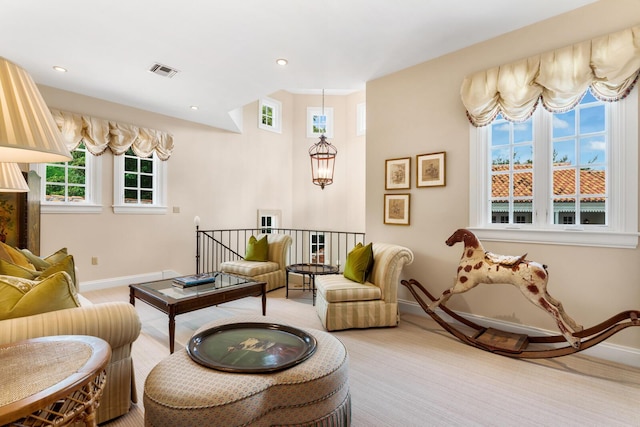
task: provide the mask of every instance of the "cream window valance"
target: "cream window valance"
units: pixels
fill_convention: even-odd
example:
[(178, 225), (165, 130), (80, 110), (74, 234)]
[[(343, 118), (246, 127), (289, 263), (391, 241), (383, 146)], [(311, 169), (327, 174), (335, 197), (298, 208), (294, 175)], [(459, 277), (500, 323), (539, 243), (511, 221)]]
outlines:
[(149, 157), (155, 151), (159, 159), (166, 160), (171, 156), (174, 147), (172, 134), (152, 129), (139, 127), (134, 125), (120, 123), (83, 115), (51, 109), (52, 114), (63, 136), (70, 151), (76, 148), (83, 141), (89, 152), (95, 155), (101, 155), (108, 147), (116, 155), (123, 155), (130, 147), (138, 157)]
[(607, 101), (616, 101), (624, 98), (633, 88), (638, 78), (640, 67), (640, 25), (622, 31), (570, 46), (473, 74), (464, 79), (461, 89), (462, 102), (466, 108), (468, 117), (472, 124), (478, 127), (490, 124), (500, 112), (508, 120), (517, 122), (525, 120), (531, 116), (540, 100), (545, 108), (552, 112), (562, 112), (570, 110), (578, 104), (585, 91), (590, 88), (595, 97)]

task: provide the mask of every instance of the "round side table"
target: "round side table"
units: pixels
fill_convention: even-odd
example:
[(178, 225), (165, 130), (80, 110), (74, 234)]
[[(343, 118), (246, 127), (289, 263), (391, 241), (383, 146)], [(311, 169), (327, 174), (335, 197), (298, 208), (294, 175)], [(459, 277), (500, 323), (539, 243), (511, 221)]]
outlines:
[(293, 264), (286, 267), (286, 298), (288, 298), (289, 286), (289, 273), (301, 274), (303, 277), (303, 291), (305, 286), (305, 276), (309, 276), (309, 283), (311, 288), (313, 305), (315, 306), (316, 293), (315, 282), (315, 276), (318, 275), (337, 274), (340, 269), (336, 266), (324, 264), (304, 263), (300, 263), (298, 264)]
[(52, 336), (36, 338), (0, 346), (0, 377), (3, 383), (0, 393), (0, 425), (66, 426), (77, 421), (84, 421), (86, 426), (96, 426), (95, 410), (98, 406), (106, 380), (105, 368), (111, 356), (111, 349), (108, 343), (100, 338), (89, 336)]

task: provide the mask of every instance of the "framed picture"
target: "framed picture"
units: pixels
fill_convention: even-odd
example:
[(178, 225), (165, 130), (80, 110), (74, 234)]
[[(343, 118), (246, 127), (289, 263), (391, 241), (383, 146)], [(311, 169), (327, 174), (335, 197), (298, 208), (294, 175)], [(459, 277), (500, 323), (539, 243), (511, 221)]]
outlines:
[(307, 110), (307, 137), (310, 138), (318, 137), (323, 134), (328, 138), (333, 138), (333, 108), (330, 107), (324, 108), (324, 115), (322, 108), (308, 107)]
[(385, 171), (385, 189), (389, 190), (398, 189), (410, 189), (410, 157), (405, 158), (391, 159), (386, 160)]
[(445, 152), (440, 152), (438, 153), (434, 153), (424, 154), (416, 156), (417, 187), (445, 186)]
[(401, 225), (410, 225), (410, 194), (384, 194), (384, 224)]
[(36, 255), (40, 254), (40, 177), (33, 171), (24, 174), (30, 189), (29, 193), (0, 193), (0, 240), (10, 246), (20, 248), (26, 248)]

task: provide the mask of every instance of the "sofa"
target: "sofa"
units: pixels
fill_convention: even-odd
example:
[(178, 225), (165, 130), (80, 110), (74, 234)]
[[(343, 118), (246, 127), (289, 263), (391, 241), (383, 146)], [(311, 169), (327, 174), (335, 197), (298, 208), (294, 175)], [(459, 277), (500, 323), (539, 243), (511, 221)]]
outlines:
[(244, 259), (232, 260), (223, 262), (219, 266), (220, 271), (226, 273), (241, 276), (256, 281), (263, 281), (267, 283), (266, 290), (269, 291), (285, 286), (286, 270), (289, 249), (292, 243), (291, 235), (283, 234), (268, 233), (255, 236), (255, 240), (259, 240), (266, 236), (268, 244), (268, 252), (266, 257), (266, 261), (252, 261)]
[[(31, 280), (25, 277), (26, 273), (36, 275), (37, 270), (31, 270), (0, 258), (0, 320), (0, 344), (7, 344), (33, 338), (58, 335), (87, 335), (104, 339), (110, 346), (112, 351), (111, 358), (106, 368), (107, 380), (96, 414), (96, 423), (103, 423), (128, 412), (133, 402), (137, 402), (137, 398), (131, 350), (132, 344), (138, 337), (141, 329), (139, 317), (134, 307), (126, 302), (110, 302), (94, 304), (77, 294), (78, 285), (76, 272), (71, 255), (67, 256), (65, 248), (62, 260), (52, 265), (49, 269), (58, 270), (45, 278), (38, 277)], [(17, 294), (19, 299), (11, 299)], [(59, 268), (64, 263), (66, 268)], [(15, 274), (7, 275), (8, 271)], [(59, 308), (61, 305), (69, 308)]]
[(399, 319), (397, 292), (401, 273), (404, 266), (413, 263), (413, 252), (407, 248), (392, 244), (372, 242), (373, 262), (363, 284), (347, 278), (342, 274), (317, 276), (315, 282), (317, 295), (316, 310), (321, 321), (326, 330), (332, 331), (356, 328), (386, 327), (397, 326)]

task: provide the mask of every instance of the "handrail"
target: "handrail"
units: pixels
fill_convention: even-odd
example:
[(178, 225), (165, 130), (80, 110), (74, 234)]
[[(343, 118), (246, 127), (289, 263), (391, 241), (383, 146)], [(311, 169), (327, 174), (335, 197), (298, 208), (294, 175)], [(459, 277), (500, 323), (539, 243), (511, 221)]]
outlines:
[(292, 243), (288, 255), (287, 264), (308, 263), (343, 265), (350, 250), (358, 243), (365, 244), (365, 233), (359, 232), (264, 227), (256, 228), (241, 228), (210, 230), (201, 230), (196, 225), (196, 274), (217, 271), (220, 263), (230, 260), (242, 259), (246, 251), (246, 246), (250, 236), (260, 234), (289, 234), (292, 238)]

